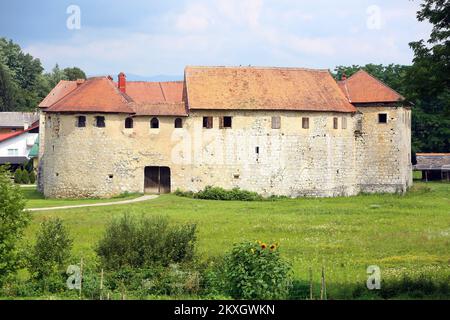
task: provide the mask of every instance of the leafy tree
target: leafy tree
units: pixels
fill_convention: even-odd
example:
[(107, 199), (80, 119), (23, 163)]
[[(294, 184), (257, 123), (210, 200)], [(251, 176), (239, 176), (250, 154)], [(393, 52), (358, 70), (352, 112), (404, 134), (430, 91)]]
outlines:
[(35, 89), (38, 84), (39, 77), (43, 70), (40, 60), (33, 58), (30, 54), (26, 54), (21, 50), (20, 46), (14, 43), (10, 39), (9, 41), (4, 38), (0, 38), (0, 60), (9, 70), (12, 78), (18, 90), (16, 94), (16, 100), (13, 107), (24, 110), (31, 110), (36, 107), (38, 103), (42, 100), (44, 96), (38, 96), (38, 95)]
[(24, 210), (25, 202), (19, 187), (13, 184), (8, 167), (6, 166), (0, 166), (0, 285), (2, 285), (5, 279), (10, 275), (16, 271), (19, 265), (20, 258), (18, 254), (16, 246), (18, 241), (22, 236), (25, 228), (28, 224), (31, 216)]
[(417, 14), (418, 21), (428, 20), (433, 26), (429, 39), (409, 43), (414, 52), (414, 63), (407, 76), (408, 98), (414, 103), (413, 118), (414, 149), (418, 151), (448, 152), (450, 148), (450, 35), (450, 2), (446, 0), (428, 0), (423, 2)]
[(59, 81), (64, 79), (73, 80), (77, 78), (85, 78), (86, 76), (82, 70), (76, 67), (61, 70), (57, 64), (52, 72), (44, 74), (42, 65), (40, 61), (29, 54), (24, 53), (19, 45), (10, 40), (4, 38), (0, 38), (0, 111), (30, 111), (35, 109), (39, 103)]
[(36, 242), (34, 246), (31, 250), (28, 259), (29, 264), (28, 268), (34, 279), (41, 280), (56, 274), (63, 273), (67, 266), (67, 262), (71, 254), (71, 250), (73, 241), (70, 237), (68, 232), (60, 218), (52, 218), (41, 223), (37, 236)]
[(48, 73), (45, 75), (48, 82), (51, 88), (55, 87), (61, 80), (67, 80), (66, 76), (63, 70), (61, 70), (58, 64), (56, 64), (51, 73)]
[(79, 79), (86, 79), (86, 74), (80, 68), (76, 67), (71, 67), (73, 68), (65, 68), (63, 71), (67, 80), (71, 80), (73, 81)]
[(9, 110), (14, 110), (15, 106), (15, 99), (17, 91), (15, 84), (12, 79), (9, 69), (4, 65), (0, 61), (0, 112), (11, 111)]

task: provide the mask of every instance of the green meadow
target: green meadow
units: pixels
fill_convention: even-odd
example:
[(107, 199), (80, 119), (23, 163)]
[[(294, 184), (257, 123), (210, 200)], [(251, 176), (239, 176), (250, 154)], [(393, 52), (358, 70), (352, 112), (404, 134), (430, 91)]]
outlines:
[[(59, 217), (63, 219), (74, 240), (74, 255), (89, 260), (94, 256), (94, 247), (102, 235), (108, 222), (125, 214), (134, 216), (149, 215), (168, 216), (173, 223), (197, 223), (197, 255), (202, 259), (220, 256), (231, 249), (234, 243), (246, 240), (271, 242), (279, 242), (282, 255), (292, 263), (297, 294), (295, 298), (306, 298), (309, 293), (310, 269), (312, 273), (315, 298), (319, 295), (321, 269), (324, 268), (328, 297), (333, 299), (352, 298), (356, 289), (360, 290), (358, 297), (371, 298), (373, 294), (365, 288), (368, 275), (366, 271), (368, 266), (375, 265), (380, 267), (382, 281), (399, 281), (406, 276), (415, 279), (427, 279), (424, 283), (435, 282), (444, 287), (450, 280), (450, 183), (429, 183), (415, 182), (414, 187), (405, 195), (382, 194), (332, 198), (306, 198), (248, 202), (199, 200), (169, 195), (163, 195), (156, 199), (134, 204), (84, 208), (56, 211), (34, 212), (32, 222), (23, 241), (32, 240), (40, 222), (49, 217)], [(30, 199), (27, 207), (62, 205), (67, 204), (67, 200), (44, 200), (36, 191), (27, 189), (23, 193)], [(78, 203), (95, 200), (74, 200)], [(436, 296), (430, 291), (430, 297)]]

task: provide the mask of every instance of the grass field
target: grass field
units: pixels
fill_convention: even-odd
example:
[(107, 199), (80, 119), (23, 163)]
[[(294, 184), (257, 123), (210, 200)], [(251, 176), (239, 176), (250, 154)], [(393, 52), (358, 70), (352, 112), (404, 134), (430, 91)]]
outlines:
[[(321, 265), (325, 266), (328, 293), (331, 298), (350, 298), (355, 285), (364, 285), (367, 279), (366, 268), (370, 265), (379, 265), (383, 279), (397, 278), (405, 274), (416, 275), (423, 273), (435, 279), (450, 279), (450, 210), (450, 183), (428, 183), (416, 182), (412, 190), (405, 196), (388, 194), (366, 195), (346, 198), (304, 199), (286, 199), (274, 201), (243, 202), (198, 200), (167, 195), (145, 202), (121, 206), (99, 207), (33, 213), (33, 221), (26, 233), (27, 240), (32, 239), (39, 223), (47, 217), (61, 217), (65, 222), (74, 240), (74, 254), (88, 258), (93, 256), (93, 248), (102, 235), (107, 222), (126, 213), (136, 216), (145, 215), (166, 215), (174, 222), (195, 222), (198, 226), (198, 255), (203, 258), (222, 255), (231, 248), (234, 243), (245, 240), (279, 241), (284, 257), (293, 263), (294, 277), (304, 288), (309, 278), (309, 268), (312, 268), (316, 293), (319, 289)], [(25, 190), (25, 195), (30, 199), (28, 207), (52, 205), (59, 200), (45, 200), (38, 198), (35, 191)]]
[(141, 195), (139, 194), (125, 194), (115, 197), (111, 199), (46, 199), (42, 194), (37, 191), (35, 187), (25, 187), (21, 189), (26, 199), (28, 200), (26, 204), (26, 208), (35, 208), (50, 207), (76, 205), (88, 204), (106, 202), (112, 202), (133, 199)]

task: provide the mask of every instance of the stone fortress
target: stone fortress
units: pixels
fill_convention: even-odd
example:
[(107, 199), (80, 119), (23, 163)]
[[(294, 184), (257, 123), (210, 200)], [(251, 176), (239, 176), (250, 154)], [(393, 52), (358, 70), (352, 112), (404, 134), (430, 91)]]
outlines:
[(183, 82), (127, 82), (124, 73), (119, 74), (117, 83), (110, 77), (99, 77), (75, 81), (61, 81), (40, 104), (41, 116), (39, 187), (46, 197), (76, 198), (85, 197), (109, 197), (127, 192), (165, 193), (180, 190), (198, 191), (207, 186), (218, 186), (228, 189), (236, 187), (266, 195), (309, 196), (326, 197), (355, 195), (362, 192), (405, 192), (412, 183), (411, 149), (411, 108), (402, 96), (362, 70), (347, 79), (335, 81), (329, 71), (295, 68), (244, 67), (186, 67)]

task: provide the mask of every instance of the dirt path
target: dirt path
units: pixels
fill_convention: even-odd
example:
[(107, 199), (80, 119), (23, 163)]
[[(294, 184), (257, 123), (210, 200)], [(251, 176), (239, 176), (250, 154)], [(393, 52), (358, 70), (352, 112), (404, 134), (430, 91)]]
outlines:
[(155, 195), (146, 195), (133, 199), (113, 202), (94, 203), (90, 204), (72, 205), (55, 207), (33, 208), (28, 208), (25, 210), (32, 211), (42, 211), (59, 210), (68, 209), (79, 208), (90, 207), (107, 206), (118, 205), (134, 203), (155, 199), (159, 196)]

